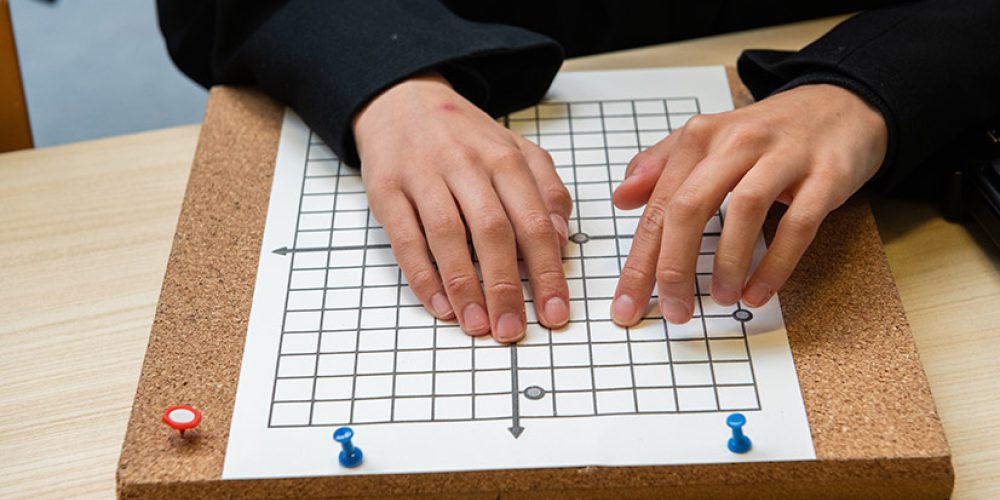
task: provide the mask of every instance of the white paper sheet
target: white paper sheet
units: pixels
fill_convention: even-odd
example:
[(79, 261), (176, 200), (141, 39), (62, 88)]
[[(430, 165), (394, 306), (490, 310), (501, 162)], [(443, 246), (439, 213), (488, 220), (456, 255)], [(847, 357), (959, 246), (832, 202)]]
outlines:
[[(412, 295), (392, 256), (385, 235), (369, 214), (357, 169), (343, 166), (292, 111), (285, 115), (223, 475), (224, 479), (359, 474), (409, 473), (512, 468), (708, 463), (815, 459), (815, 454), (777, 297), (760, 309), (718, 306), (707, 294), (714, 250), (725, 211), (707, 223), (698, 270), (699, 297), (694, 319), (685, 325), (666, 325), (653, 306), (647, 319), (633, 329), (618, 328), (609, 319), (610, 300), (640, 212), (615, 210), (609, 199), (631, 156), (683, 125), (693, 114), (721, 112), (733, 108), (723, 67), (560, 73), (544, 103), (506, 117), (502, 122), (549, 150), (575, 201), (569, 234), (580, 234), (565, 249), (565, 268), (570, 281), (572, 323), (555, 332), (537, 325), (530, 303), (527, 339), (512, 347), (464, 335), (454, 323), (435, 321)], [(355, 429), (354, 443), (365, 452), (364, 465), (351, 470), (338, 465), (339, 446), (331, 438), (334, 429), (346, 425)], [(752, 452), (736, 455), (727, 449), (726, 415), (739, 411), (748, 417), (744, 431), (753, 441)], [(762, 237), (756, 247), (755, 260), (765, 251)]]

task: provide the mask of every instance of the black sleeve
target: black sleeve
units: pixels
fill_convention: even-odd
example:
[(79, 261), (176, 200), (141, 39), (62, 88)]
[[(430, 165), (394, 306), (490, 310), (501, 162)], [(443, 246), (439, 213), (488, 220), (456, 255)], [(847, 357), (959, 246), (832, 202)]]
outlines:
[(498, 115), (531, 105), (543, 96), (562, 61), (562, 48), (551, 39), (517, 27), (467, 21), (457, 16), (436, 0), (360, 0), (351, 2), (324, 0), (249, 1), (245, 0), (158, 0), (159, 23), (173, 61), (190, 77), (206, 87), (216, 84), (252, 84), (294, 109), (346, 162), (357, 165), (359, 161), (351, 130), (351, 118), (370, 98), (397, 81), (431, 68), (441, 71), (460, 93), (491, 114)]
[(738, 65), (741, 77), (756, 98), (761, 99), (773, 93), (804, 84), (831, 83), (850, 89), (880, 110), (885, 118), (889, 133), (889, 149), (885, 163), (871, 183), (882, 191), (891, 191), (913, 174), (923, 161), (970, 128), (1000, 114), (1000, 3), (996, 0), (930, 0), (913, 4), (865, 12), (851, 18), (799, 52), (753, 50), (742, 53)]

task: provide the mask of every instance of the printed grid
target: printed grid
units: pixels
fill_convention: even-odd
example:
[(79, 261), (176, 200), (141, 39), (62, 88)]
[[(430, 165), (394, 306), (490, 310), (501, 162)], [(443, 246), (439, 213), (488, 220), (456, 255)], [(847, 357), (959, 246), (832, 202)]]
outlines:
[(760, 406), (746, 334), (745, 309), (719, 306), (708, 295), (712, 258), (722, 224), (721, 212), (707, 224), (698, 263), (697, 296), (694, 319), (683, 325), (667, 324), (654, 306), (636, 327), (622, 328), (612, 324), (607, 310), (641, 212), (613, 208), (610, 194), (622, 179), (627, 162), (642, 148), (651, 146), (700, 111), (696, 97), (638, 100), (546, 103), (504, 117), (501, 122), (551, 152), (557, 171), (576, 200), (570, 224), (571, 241), (563, 251), (571, 299), (571, 319), (568, 327), (554, 332), (538, 324), (524, 274), (528, 337), (516, 346), (501, 346), (488, 338), (469, 338), (452, 322), (440, 322), (426, 312), (410, 290), (391, 253), (386, 235), (370, 214), (358, 171), (342, 164), (322, 142), (310, 135), (293, 250), (288, 252), (290, 272), (269, 423), (270, 427), (326, 426), (370, 423), (475, 420), (757, 410)]

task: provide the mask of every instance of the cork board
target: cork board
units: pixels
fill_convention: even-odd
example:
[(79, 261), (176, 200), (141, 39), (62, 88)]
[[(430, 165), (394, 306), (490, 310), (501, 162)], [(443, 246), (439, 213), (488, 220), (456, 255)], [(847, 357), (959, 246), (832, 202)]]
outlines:
[[(124, 498), (170, 497), (209, 498), (224, 496), (257, 497), (368, 498), (576, 498), (635, 497), (721, 498), (820, 497), (948, 498), (954, 479), (948, 447), (868, 203), (858, 196), (830, 215), (781, 295), (783, 313), (816, 450), (816, 461), (659, 466), (561, 468), (256, 480), (220, 481), (251, 302), (282, 115), (281, 106), (253, 89), (216, 87), (211, 93), (119, 463), (118, 494)], [(164, 407), (180, 403), (193, 403), (205, 413), (201, 426), (183, 441), (159, 421)], [(737, 105), (750, 103), (749, 95), (730, 72)], [(772, 236), (780, 210), (775, 209), (764, 231)]]

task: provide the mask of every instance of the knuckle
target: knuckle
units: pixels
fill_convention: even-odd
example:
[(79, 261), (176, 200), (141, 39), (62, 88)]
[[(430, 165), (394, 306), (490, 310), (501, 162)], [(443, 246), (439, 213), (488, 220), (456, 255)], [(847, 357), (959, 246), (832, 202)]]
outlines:
[(675, 193), (673, 197), (669, 201), (667, 210), (671, 216), (686, 220), (693, 218), (704, 211), (704, 203), (701, 197), (690, 191), (682, 190)]
[(483, 156), (479, 149), (477, 148), (462, 144), (457, 144), (450, 147), (452, 159), (459, 164), (464, 164), (464, 165), (481, 163)]
[(527, 143), (531, 146), (528, 146), (533, 153), (538, 156), (538, 159), (550, 165), (554, 163), (552, 155), (546, 150), (530, 142)]
[(683, 271), (675, 265), (662, 265), (657, 268), (656, 273), (656, 282), (664, 285), (680, 285), (685, 283), (689, 278), (689, 274)]
[(727, 272), (734, 272), (742, 267), (743, 259), (739, 256), (730, 252), (720, 252), (715, 255), (713, 268), (716, 272), (720, 272), (724, 274)]
[(666, 217), (665, 211), (659, 203), (650, 203), (644, 210), (640, 219), (640, 223), (637, 228), (637, 232), (642, 232), (644, 237), (659, 237)]
[(656, 278), (654, 274), (649, 271), (645, 268), (626, 262), (622, 270), (620, 281), (624, 289), (631, 289), (640, 288), (641, 284), (654, 282)]
[(408, 279), (411, 288), (419, 293), (429, 294), (438, 286), (438, 279), (436, 271), (429, 267), (422, 266), (412, 270), (409, 274)]
[[(771, 256), (771, 264), (770, 275), (760, 280), (764, 282), (773, 284), (782, 281), (781, 276), (785, 276), (790, 274), (797, 263), (797, 257), (778, 252), (774, 252)], [(770, 286), (771, 290), (776, 290), (777, 286)]]
[(460, 234), (464, 234), (464, 229), (460, 220), (447, 212), (438, 211), (431, 214), (423, 219), (423, 225), (428, 233), (437, 237), (450, 237)]
[(415, 231), (407, 230), (397, 230), (390, 235), (393, 247), (404, 258), (413, 252), (423, 250), (424, 245), (422, 236)]
[(731, 194), (730, 202), (731, 206), (741, 210), (745, 210), (757, 212), (769, 208), (773, 200), (769, 200), (767, 194), (763, 188), (756, 186), (738, 186)]
[(572, 208), (572, 199), (567, 189), (561, 184), (553, 184), (544, 190), (544, 194), (543, 195), (548, 202), (556, 208), (568, 214)]
[(546, 269), (533, 274), (533, 280), (543, 287), (554, 288), (562, 288), (561, 284), (565, 282), (565, 274), (561, 268), (557, 269)]
[(445, 288), (449, 295), (450, 296), (459, 296), (465, 293), (471, 292), (474, 287), (479, 287), (479, 281), (477, 277), (469, 274), (462, 273), (449, 276), (444, 281)]
[(728, 146), (732, 149), (740, 149), (756, 145), (763, 137), (764, 132), (762, 128), (753, 124), (744, 121), (740, 121), (731, 125), (727, 133), (728, 141)]
[(814, 211), (800, 210), (786, 212), (781, 222), (791, 233), (799, 236), (813, 234), (823, 219), (822, 215)]
[(682, 128), (685, 137), (695, 140), (703, 139), (710, 135), (714, 127), (714, 121), (710, 116), (700, 114), (691, 117)]
[(546, 240), (551, 238), (555, 232), (550, 218), (546, 214), (533, 211), (525, 215), (520, 222), (520, 232), (521, 236), (527, 239), (532, 240), (545, 238)]
[(824, 183), (830, 186), (838, 186), (849, 185), (852, 180), (852, 173), (849, 167), (849, 162), (837, 156), (817, 162), (820, 165), (818, 173)]
[(495, 173), (500, 173), (509, 171), (522, 170), (525, 166), (523, 154), (520, 150), (515, 147), (506, 145), (500, 145), (490, 149), (486, 157), (486, 161)]
[(520, 283), (511, 281), (499, 280), (490, 283), (487, 287), (487, 293), (494, 296), (520, 296), (522, 292), (522, 287)]
[(483, 236), (491, 240), (504, 239), (513, 239), (513, 231), (510, 222), (504, 213), (497, 211), (488, 211), (476, 217), (478, 221), (479, 230)]

